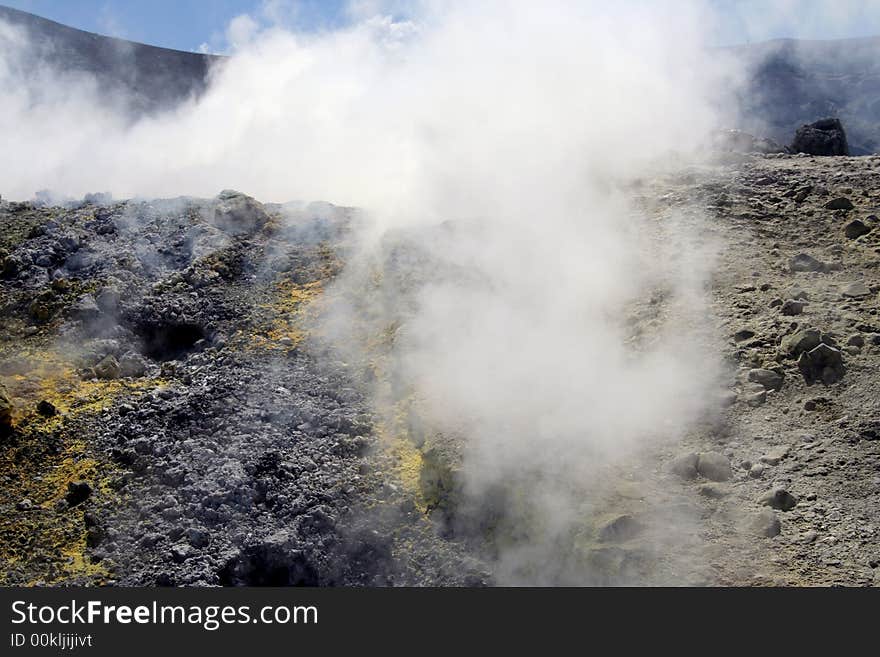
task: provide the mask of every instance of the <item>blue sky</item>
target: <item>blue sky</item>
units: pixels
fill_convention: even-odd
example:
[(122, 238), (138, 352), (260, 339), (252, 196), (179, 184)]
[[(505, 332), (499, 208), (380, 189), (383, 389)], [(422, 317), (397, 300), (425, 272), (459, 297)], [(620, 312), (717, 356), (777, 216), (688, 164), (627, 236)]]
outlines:
[[(215, 50), (224, 47), (223, 34), (230, 20), (243, 12), (258, 16), (266, 0), (0, 0), (0, 3), (37, 14), (77, 28), (183, 50), (195, 50), (205, 43)], [(706, 0), (720, 12), (721, 20), (712, 39), (718, 45), (781, 37), (808, 38), (838, 38), (880, 35), (880, 0)], [(346, 0), (269, 0), (282, 7), (285, 20), (292, 25), (306, 30), (337, 25), (346, 20)], [(668, 3), (670, 11), (674, 11), (676, 4), (687, 0), (655, 0)]]

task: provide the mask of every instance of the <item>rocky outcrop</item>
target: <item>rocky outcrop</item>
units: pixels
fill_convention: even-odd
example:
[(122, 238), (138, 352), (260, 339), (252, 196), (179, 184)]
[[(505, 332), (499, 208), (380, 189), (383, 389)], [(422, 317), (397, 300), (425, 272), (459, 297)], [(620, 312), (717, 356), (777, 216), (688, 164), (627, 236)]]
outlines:
[(810, 155), (827, 156), (848, 156), (850, 152), (845, 132), (841, 121), (836, 118), (826, 118), (810, 124), (804, 125), (797, 129), (790, 150), (795, 153), (805, 153)]

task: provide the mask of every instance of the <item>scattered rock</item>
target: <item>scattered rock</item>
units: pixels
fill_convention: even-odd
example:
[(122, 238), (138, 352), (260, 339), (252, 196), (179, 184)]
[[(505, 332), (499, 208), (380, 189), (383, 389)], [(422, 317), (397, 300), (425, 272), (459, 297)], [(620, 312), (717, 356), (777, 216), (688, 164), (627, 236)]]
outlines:
[(45, 417), (54, 417), (57, 413), (57, 409), (52, 403), (47, 400), (43, 400), (38, 403), (36, 407), (37, 413)]
[(808, 293), (802, 288), (799, 286), (794, 286), (788, 289), (787, 298), (795, 300), (809, 301), (809, 297)]
[(101, 360), (94, 368), (95, 373), (98, 378), (105, 379), (117, 379), (120, 375), (121, 371), (119, 363), (115, 357), (111, 355), (108, 355)]
[(81, 298), (73, 307), (73, 314), (76, 318), (84, 320), (90, 320), (100, 316), (100, 309), (94, 297), (90, 294), (84, 294)]
[(782, 446), (774, 449), (763, 455), (759, 459), (759, 461), (765, 464), (774, 466), (779, 464), (789, 453), (790, 449), (786, 446)]
[(788, 511), (792, 509), (796, 506), (798, 501), (796, 497), (783, 488), (779, 487), (771, 490), (762, 495), (758, 501), (761, 505), (766, 506), (783, 511)]
[(751, 369), (748, 373), (748, 380), (760, 384), (766, 389), (770, 389), (777, 390), (781, 389), (783, 382), (783, 376), (779, 372), (767, 369)]
[(808, 329), (804, 330), (800, 330), (784, 338), (781, 344), (781, 350), (785, 356), (794, 358), (817, 347), (822, 341), (822, 337), (821, 332), (816, 329)]
[(780, 309), (781, 314), (788, 316), (794, 316), (802, 314), (805, 305), (802, 301), (790, 299), (783, 303)]
[(766, 390), (762, 390), (758, 392), (746, 393), (744, 396), (744, 400), (749, 406), (753, 407), (757, 407), (763, 405), (767, 400), (767, 394)]
[(847, 211), (852, 209), (855, 207), (852, 203), (848, 198), (844, 197), (839, 197), (827, 202), (824, 207), (831, 210), (843, 210)]
[(802, 353), (798, 361), (798, 367), (808, 385), (821, 381), (828, 386), (842, 379), (845, 373), (845, 368), (841, 351), (823, 343), (808, 352)]
[(807, 254), (802, 253), (793, 257), (790, 262), (790, 268), (792, 272), (820, 272), (826, 270), (826, 265), (821, 261)]
[(726, 456), (717, 452), (707, 452), (699, 454), (696, 466), (697, 472), (704, 477), (713, 481), (728, 481), (732, 476), (732, 472), (729, 460)]
[(845, 236), (849, 239), (856, 239), (871, 232), (871, 228), (860, 220), (856, 219), (847, 224), (844, 229)]
[(182, 543), (173, 546), (170, 550), (170, 555), (175, 563), (182, 563), (192, 556), (194, 552), (192, 547), (188, 544)]
[(751, 466), (748, 473), (749, 477), (757, 479), (763, 477), (766, 468), (764, 464), (760, 463), (756, 463)]
[(864, 336), (858, 334), (854, 334), (848, 338), (846, 344), (849, 346), (864, 347), (865, 343)]
[(77, 481), (68, 483), (68, 491), (65, 497), (68, 506), (72, 507), (80, 504), (87, 500), (92, 495), (92, 488), (87, 482), (81, 481)]
[(736, 342), (741, 342), (749, 339), (755, 336), (756, 334), (753, 330), (749, 329), (742, 329), (734, 333), (733, 337)]
[(845, 297), (856, 298), (864, 297), (870, 295), (870, 291), (863, 281), (857, 281), (848, 284), (843, 288), (842, 293)]

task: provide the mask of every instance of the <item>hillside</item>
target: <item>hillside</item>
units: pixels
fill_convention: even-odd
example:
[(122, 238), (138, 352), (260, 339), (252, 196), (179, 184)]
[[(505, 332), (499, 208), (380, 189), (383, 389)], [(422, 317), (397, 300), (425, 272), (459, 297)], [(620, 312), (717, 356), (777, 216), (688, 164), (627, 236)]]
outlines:
[(0, 20), (25, 31), (29, 38), (31, 53), (16, 64), (22, 66), (22, 78), (26, 79), (42, 66), (66, 74), (82, 74), (95, 77), (102, 93), (125, 99), (128, 107), (135, 114), (151, 113), (171, 107), (191, 96), (200, 94), (206, 87), (209, 68), (223, 58), (213, 56), (161, 48), (79, 30), (22, 11), (0, 6)]

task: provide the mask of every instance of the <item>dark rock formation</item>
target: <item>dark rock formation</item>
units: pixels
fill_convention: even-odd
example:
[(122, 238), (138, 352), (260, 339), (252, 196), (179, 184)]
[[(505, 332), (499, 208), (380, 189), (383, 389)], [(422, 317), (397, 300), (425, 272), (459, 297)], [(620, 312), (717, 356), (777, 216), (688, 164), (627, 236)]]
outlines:
[(812, 155), (827, 156), (846, 156), (850, 154), (847, 138), (842, 124), (838, 118), (826, 118), (810, 124), (804, 125), (797, 129), (790, 150), (795, 153), (801, 152)]

